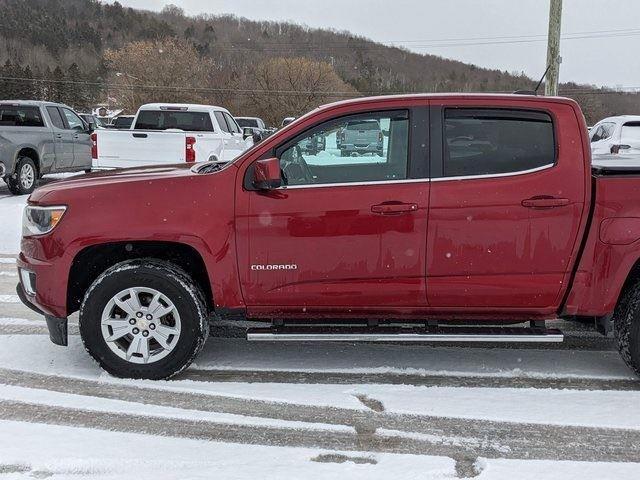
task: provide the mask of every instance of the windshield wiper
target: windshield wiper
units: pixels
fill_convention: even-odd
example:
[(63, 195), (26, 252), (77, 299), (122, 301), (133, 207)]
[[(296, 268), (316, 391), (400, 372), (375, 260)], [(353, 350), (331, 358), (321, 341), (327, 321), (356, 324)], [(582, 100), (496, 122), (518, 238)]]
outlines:
[(200, 174), (209, 173), (215, 172), (220, 170), (223, 164), (213, 162), (202, 165), (196, 172)]

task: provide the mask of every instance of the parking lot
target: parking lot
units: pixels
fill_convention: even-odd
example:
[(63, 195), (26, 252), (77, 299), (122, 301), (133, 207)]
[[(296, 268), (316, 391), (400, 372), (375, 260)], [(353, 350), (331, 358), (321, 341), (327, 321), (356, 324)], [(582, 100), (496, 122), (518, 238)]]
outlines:
[[(347, 472), (351, 478), (384, 478), (403, 470), (409, 478), (511, 478), (516, 471), (519, 478), (534, 478), (550, 471), (566, 473), (566, 478), (599, 478), (632, 477), (640, 451), (640, 414), (636, 407), (640, 399), (640, 383), (620, 360), (613, 339), (604, 338), (581, 324), (561, 323), (567, 338), (563, 344), (530, 347), (477, 345), (470, 347), (385, 344), (247, 343), (241, 325), (214, 325), (209, 341), (194, 365), (171, 381), (153, 382), (114, 379), (89, 360), (77, 333), (77, 313), (71, 319), (69, 348), (50, 344), (43, 319), (19, 303), (15, 290), (17, 276), (13, 246), (17, 245), (20, 213), (25, 197), (10, 196), (2, 186), (0, 192), (3, 250), (0, 256), (0, 415), (3, 431), (12, 432), (12, 442), (0, 451), (0, 472), (48, 476), (77, 472), (98, 477), (121, 473), (134, 464), (142, 479), (153, 475), (154, 463), (142, 454), (119, 446), (131, 441), (164, 451), (168, 472), (202, 474), (208, 461), (220, 472), (235, 472), (248, 453), (241, 445), (251, 444), (251, 455), (268, 465), (273, 479), (283, 472), (310, 471), (328, 479)], [(70, 466), (67, 452), (76, 450), (83, 461)], [(240, 479), (258, 475), (257, 471), (243, 469)], [(46, 450), (37, 449), (44, 436), (50, 444)]]

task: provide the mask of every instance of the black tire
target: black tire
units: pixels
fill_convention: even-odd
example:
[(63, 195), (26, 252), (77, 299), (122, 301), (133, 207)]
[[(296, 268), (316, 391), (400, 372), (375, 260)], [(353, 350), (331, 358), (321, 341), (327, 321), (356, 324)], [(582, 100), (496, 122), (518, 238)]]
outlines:
[[(94, 281), (86, 293), (80, 309), (79, 324), (80, 334), (86, 350), (99, 364), (105, 370), (116, 377), (150, 379), (157, 380), (172, 377), (188, 367), (202, 349), (209, 333), (206, 304), (201, 290), (183, 269), (170, 263), (153, 259), (136, 259), (120, 263), (108, 269)], [(106, 305), (119, 292), (130, 287), (139, 287), (152, 288), (160, 292), (172, 301), (180, 315), (181, 331), (175, 345), (168, 355), (151, 363), (144, 364), (131, 362), (119, 356), (110, 349), (102, 333), (101, 326), (102, 313)]]
[(628, 286), (623, 293), (615, 309), (613, 319), (615, 336), (620, 354), (627, 366), (640, 376), (640, 280), (632, 285)]
[[(7, 183), (10, 192), (15, 195), (24, 195), (32, 193), (36, 186), (38, 178), (38, 170), (34, 161), (34, 160), (28, 157), (20, 157), (16, 163), (15, 172), (11, 176), (7, 177)], [(32, 181), (29, 185), (24, 185), (21, 180), (23, 172), (26, 168), (30, 168), (32, 172)]]

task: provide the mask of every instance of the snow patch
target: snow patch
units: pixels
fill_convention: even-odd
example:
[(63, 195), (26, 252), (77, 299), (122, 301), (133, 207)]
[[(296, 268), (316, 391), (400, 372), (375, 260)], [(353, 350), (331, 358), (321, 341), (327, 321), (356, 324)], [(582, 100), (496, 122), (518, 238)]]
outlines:
[(20, 298), (16, 295), (0, 295), (0, 303), (21, 303)]

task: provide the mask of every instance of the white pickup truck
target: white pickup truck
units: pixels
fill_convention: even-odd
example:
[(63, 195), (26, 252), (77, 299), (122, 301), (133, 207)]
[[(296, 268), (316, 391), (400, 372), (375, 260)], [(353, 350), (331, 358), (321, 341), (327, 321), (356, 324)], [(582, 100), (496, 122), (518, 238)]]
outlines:
[(168, 164), (210, 161), (224, 162), (231, 161), (253, 145), (253, 139), (250, 132), (244, 133), (227, 109), (215, 106), (187, 104), (157, 104), (142, 105), (136, 115), (131, 128), (127, 130), (96, 130), (92, 135), (92, 149), (93, 169), (132, 167), (157, 164)]

